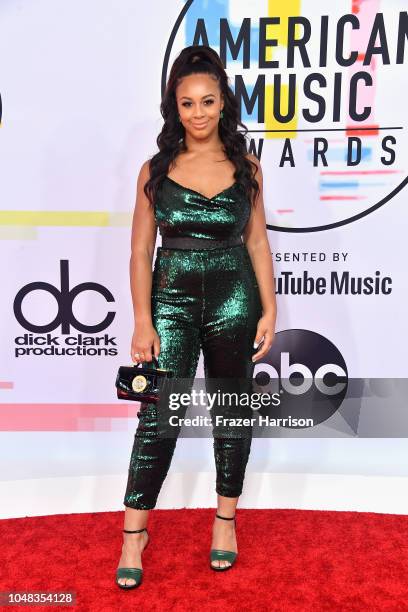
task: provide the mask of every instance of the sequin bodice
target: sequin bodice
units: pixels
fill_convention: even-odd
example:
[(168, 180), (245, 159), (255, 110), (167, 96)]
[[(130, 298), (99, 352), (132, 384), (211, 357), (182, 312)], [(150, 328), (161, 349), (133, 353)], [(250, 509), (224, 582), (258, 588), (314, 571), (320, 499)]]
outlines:
[(192, 237), (219, 240), (241, 236), (250, 216), (250, 203), (241, 186), (236, 182), (213, 197), (209, 198), (194, 190), (181, 185), (167, 176), (159, 189), (155, 203), (155, 217), (161, 236), (172, 237)]

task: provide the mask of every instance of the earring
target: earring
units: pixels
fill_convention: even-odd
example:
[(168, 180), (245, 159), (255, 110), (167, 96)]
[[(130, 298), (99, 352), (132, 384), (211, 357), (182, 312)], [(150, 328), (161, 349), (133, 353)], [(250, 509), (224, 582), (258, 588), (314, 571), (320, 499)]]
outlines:
[(223, 119), (224, 116), (223, 111), (224, 110), (221, 110), (220, 115), (220, 119)]
[(181, 119), (179, 114), (178, 117), (178, 122), (181, 123)]

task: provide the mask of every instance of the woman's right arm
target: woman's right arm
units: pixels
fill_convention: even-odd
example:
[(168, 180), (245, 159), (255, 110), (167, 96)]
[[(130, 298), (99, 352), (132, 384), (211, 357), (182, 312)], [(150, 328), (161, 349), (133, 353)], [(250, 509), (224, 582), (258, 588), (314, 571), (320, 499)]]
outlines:
[[(147, 161), (141, 167), (137, 182), (137, 190), (135, 207), (133, 215), (131, 239), (131, 252), (129, 268), (130, 278), (130, 284), (134, 314), (134, 330), (131, 345), (131, 357), (133, 362), (152, 361), (152, 345), (154, 348), (154, 353), (157, 358), (160, 350), (160, 339), (152, 324), (151, 303), (152, 279), (152, 264), (157, 232), (157, 227), (153, 210), (143, 189), (145, 184), (149, 177), (149, 162)], [(136, 352), (140, 353), (140, 358), (135, 357)]]

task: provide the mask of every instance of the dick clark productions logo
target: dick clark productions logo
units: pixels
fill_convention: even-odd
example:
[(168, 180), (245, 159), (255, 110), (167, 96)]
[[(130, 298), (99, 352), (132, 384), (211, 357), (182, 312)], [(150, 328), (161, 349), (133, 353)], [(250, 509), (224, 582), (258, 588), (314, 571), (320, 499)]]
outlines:
[[(97, 334), (110, 326), (116, 314), (114, 311), (108, 311), (104, 319), (94, 324), (86, 324), (78, 320), (73, 313), (73, 304), (77, 296), (83, 292), (88, 291), (97, 293), (103, 296), (108, 304), (115, 301), (111, 292), (104, 286), (99, 283), (89, 281), (80, 283), (70, 289), (69, 280), (69, 260), (60, 260), (60, 286), (58, 287), (48, 282), (36, 281), (27, 284), (18, 291), (14, 299), (13, 308), (16, 319), (23, 328), (32, 333), (16, 338), (16, 355), (31, 354), (85, 354), (89, 355), (118, 354), (111, 347), (116, 345), (115, 339), (106, 334), (100, 337), (89, 336), (85, 337), (83, 333), (89, 334)], [(28, 319), (23, 313), (23, 304), (24, 298), (34, 291), (48, 292), (53, 296), (58, 305), (57, 314), (53, 320), (42, 325), (36, 324)], [(76, 336), (71, 335), (71, 327), (82, 333)], [(62, 337), (50, 335), (59, 328)], [(36, 337), (32, 334), (46, 334), (46, 337)], [(91, 349), (86, 346), (98, 344), (97, 348)], [(65, 346), (58, 349), (61, 340)], [(36, 348), (31, 347), (36, 344)], [(75, 353), (73, 347), (77, 349)]]

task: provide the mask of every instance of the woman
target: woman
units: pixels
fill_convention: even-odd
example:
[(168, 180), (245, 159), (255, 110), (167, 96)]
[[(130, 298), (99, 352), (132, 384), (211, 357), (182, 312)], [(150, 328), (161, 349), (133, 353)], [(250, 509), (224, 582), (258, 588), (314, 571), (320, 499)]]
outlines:
[[(218, 54), (207, 46), (192, 46), (184, 49), (174, 61), (161, 107), (164, 125), (157, 141), (159, 152), (143, 164), (139, 174), (133, 223), (130, 274), (135, 323), (130, 355), (134, 362), (152, 362), (152, 355), (159, 359), (159, 367), (173, 370), (177, 377), (194, 378), (201, 348), (203, 352), (206, 382), (222, 377), (233, 382), (243, 378), (252, 382), (254, 364), (269, 351), (274, 337), (276, 307), (272, 260), (267, 235), (262, 193), (262, 171), (257, 158), (247, 152), (245, 135), (237, 131), (237, 125), (245, 127), (239, 120), (237, 102), (228, 84), (228, 79)], [(142, 402), (131, 458), (125, 499), (124, 542), (115, 580), (122, 589), (140, 585), (142, 578), (141, 554), (148, 542), (147, 522), (149, 510), (153, 508), (170, 465), (177, 438), (160, 438), (157, 434), (157, 405)], [(240, 495), (251, 444), (251, 435), (227, 431), (226, 436), (214, 437), (214, 451), (217, 475), (217, 511), (213, 525), (210, 559), (210, 567), (218, 571), (229, 569), (236, 559), (235, 509)], [(158, 248), (153, 274), (152, 264), (158, 225), (162, 238), (162, 246)], [(262, 339), (262, 347), (254, 353)]]

